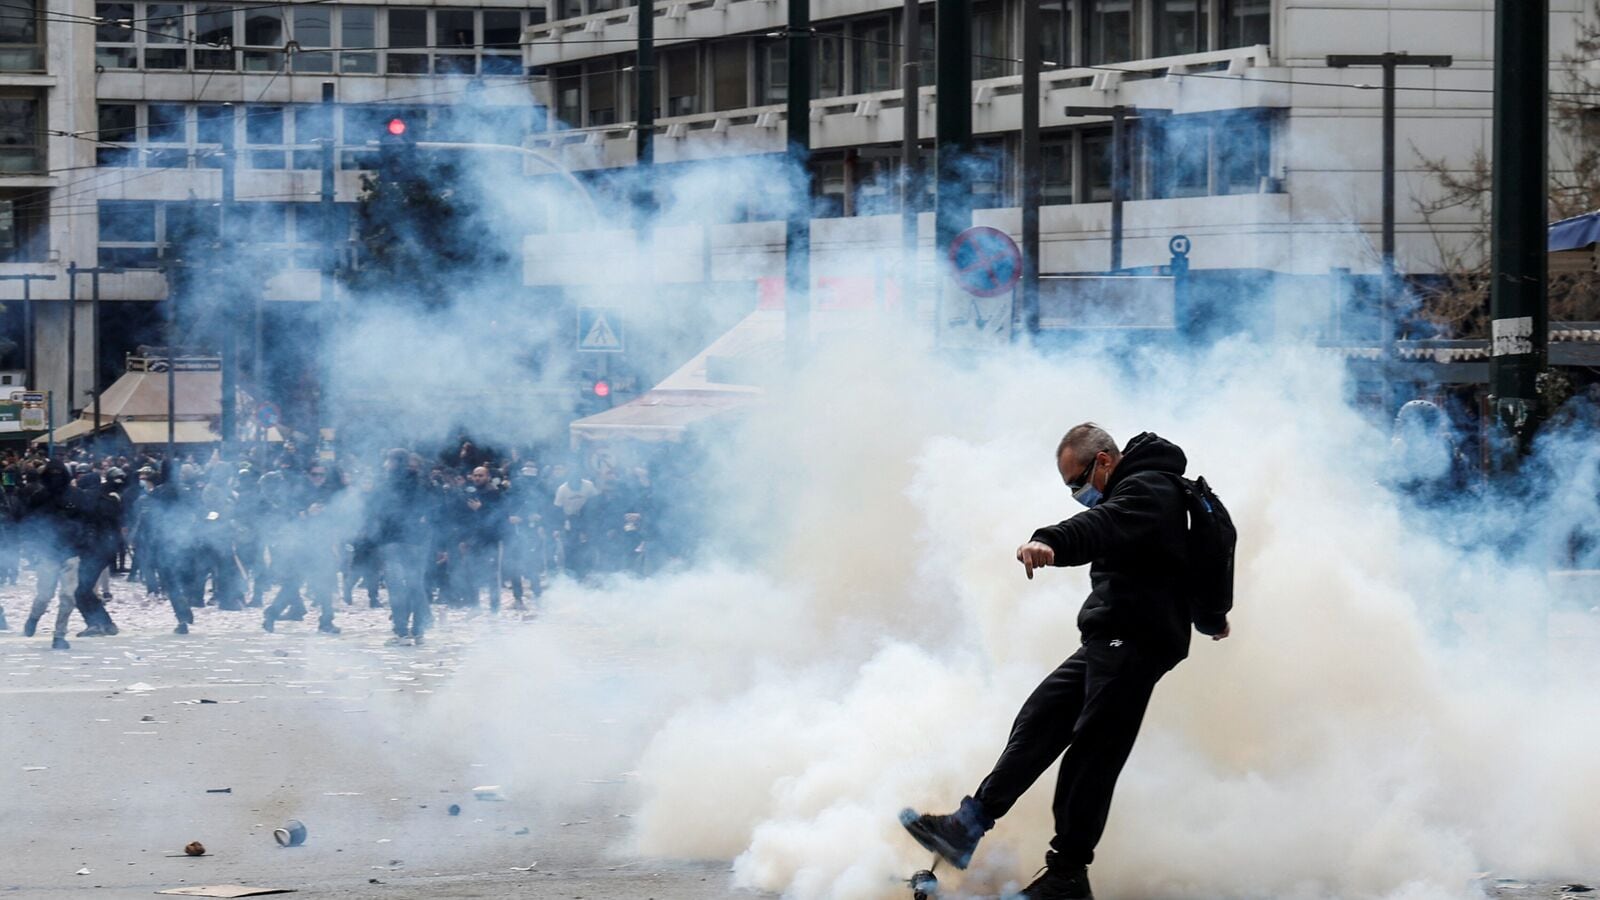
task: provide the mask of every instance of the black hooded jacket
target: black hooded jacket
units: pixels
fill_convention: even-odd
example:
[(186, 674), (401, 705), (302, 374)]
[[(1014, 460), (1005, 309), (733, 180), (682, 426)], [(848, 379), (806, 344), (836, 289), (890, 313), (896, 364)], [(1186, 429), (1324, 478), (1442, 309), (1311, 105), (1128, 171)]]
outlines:
[(1192, 615), (1187, 587), (1187, 507), (1176, 475), (1183, 475), (1188, 461), (1180, 448), (1148, 431), (1131, 439), (1110, 476), (1101, 503), (1059, 524), (1038, 529), (1031, 539), (1052, 547), (1055, 566), (1090, 565), (1091, 592), (1080, 612), (1078, 622), (1083, 641), (1125, 639), (1169, 668), (1187, 656)]

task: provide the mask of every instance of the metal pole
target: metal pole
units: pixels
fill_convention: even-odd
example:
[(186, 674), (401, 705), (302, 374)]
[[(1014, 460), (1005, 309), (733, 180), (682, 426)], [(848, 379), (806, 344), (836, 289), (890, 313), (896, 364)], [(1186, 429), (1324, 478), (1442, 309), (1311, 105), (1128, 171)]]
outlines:
[(971, 223), (970, 190), (961, 165), (972, 151), (972, 123), (971, 0), (941, 0), (936, 5), (936, 113), (937, 177), (935, 223), (935, 254), (947, 253), (956, 236)]
[(167, 359), (167, 432), (165, 477), (176, 477), (175, 458), (176, 373), (177, 343), (179, 331), (178, 298), (169, 293), (166, 355)]
[(1492, 280), (1490, 306), (1492, 334), (1490, 381), (1497, 418), (1524, 452), (1541, 412), (1538, 408), (1537, 377), (1545, 365), (1548, 333), (1547, 279), (1547, 120), (1548, 0), (1495, 3), (1496, 26), (1491, 249)]
[(54, 458), (54, 432), (55, 428), (54, 415), (53, 391), (46, 391), (47, 417), (47, 458)]
[[(635, 135), (636, 165), (640, 167), (653, 166), (657, 83), (654, 37), (654, 0), (638, 0), (637, 13), (637, 39), (635, 77), (636, 130)], [(648, 172), (642, 167), (637, 174), (648, 180)], [(653, 211), (646, 210), (647, 216)]]
[(1021, 157), (1020, 162), (1022, 262), (1021, 289), (1023, 330), (1030, 335), (1036, 335), (1039, 327), (1040, 207), (1042, 200), (1040, 136), (1039, 132), (1041, 55), (1039, 0), (1022, 0), (1022, 24)]
[(1396, 62), (1393, 54), (1385, 54), (1382, 95), (1383, 112), (1382, 135), (1382, 259), (1381, 308), (1382, 328), (1381, 335), (1384, 363), (1387, 367), (1393, 361), (1397, 328), (1394, 296), (1396, 272), (1395, 259), (1395, 96)]
[[(222, 277), (214, 263), (210, 268), (215, 289), (224, 293), (218, 300), (217, 307), (225, 312), (222, 318), (222, 340), (221, 395), (220, 402), (222, 446), (225, 454), (233, 450), (237, 439), (237, 380), (239, 375), (237, 297), (240, 281)], [(219, 212), (219, 234), (222, 260), (232, 261), (233, 256), (232, 223), (235, 194), (236, 160), (234, 133), (235, 121), (230, 103), (228, 118), (222, 134), (221, 163), (221, 198)], [(175, 355), (169, 353), (169, 363), (175, 368)]]
[(101, 424), (101, 402), (99, 386), (100, 364), (100, 284), (101, 268), (97, 265), (91, 272), (91, 362), (90, 389), (93, 395), (93, 425), (88, 441), (91, 446), (97, 445)]
[(23, 276), (23, 316), (26, 345), (25, 354), (25, 383), (29, 390), (37, 390), (36, 379), (35, 312), (31, 296), (31, 277)]
[(1124, 204), (1128, 190), (1126, 123), (1126, 107), (1119, 105), (1112, 109), (1112, 194), (1111, 217), (1111, 251), (1110, 272), (1119, 272), (1123, 266)]
[(790, 175), (794, 188), (787, 216), (785, 238), (785, 332), (787, 356), (791, 365), (798, 365), (803, 359), (809, 336), (810, 218), (812, 179), (809, 163), (810, 139), (810, 106), (812, 82), (812, 50), (809, 0), (789, 0), (787, 34), (788, 68), (786, 138)]
[(75, 407), (77, 330), (77, 309), (76, 276), (79, 270), (74, 261), (69, 263), (67, 270), (69, 284), (67, 352), (67, 387), (68, 405), (67, 409), (69, 418), (74, 414)]
[[(326, 125), (328, 132), (322, 148), (321, 161), (322, 170), (320, 203), (322, 219), (322, 248), (319, 322), (323, 347), (328, 347), (336, 317), (335, 313), (335, 212), (336, 187), (335, 174), (335, 151), (333, 140), (335, 86), (333, 82), (324, 82), (322, 86), (322, 105), (327, 114)], [(326, 371), (320, 371), (317, 378), (319, 386), (317, 409), (313, 421), (319, 444), (327, 417), (320, 386), (326, 383)], [(261, 390), (259, 383), (255, 389), (260, 396)], [(319, 354), (319, 358), (326, 358), (326, 354)]]
[(919, 0), (905, 0), (902, 15), (902, 135), (900, 180), (902, 208), (902, 231), (901, 300), (906, 315), (914, 319), (916, 314), (915, 291), (917, 281), (918, 205), (916, 176), (920, 133), (921, 30)]

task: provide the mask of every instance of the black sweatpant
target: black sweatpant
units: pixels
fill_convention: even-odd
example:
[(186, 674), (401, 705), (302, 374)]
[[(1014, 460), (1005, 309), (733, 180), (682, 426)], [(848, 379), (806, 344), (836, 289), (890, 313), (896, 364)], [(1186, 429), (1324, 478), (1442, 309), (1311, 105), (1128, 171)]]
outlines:
[(1022, 706), (1000, 759), (974, 795), (989, 816), (999, 819), (1063, 752), (1053, 805), (1056, 833), (1050, 844), (1060, 864), (1087, 865), (1093, 861), (1094, 850), (1104, 830), (1116, 781), (1132, 748), (1155, 684), (1168, 668), (1150, 661), (1128, 642), (1096, 640), (1086, 642), (1041, 683)]

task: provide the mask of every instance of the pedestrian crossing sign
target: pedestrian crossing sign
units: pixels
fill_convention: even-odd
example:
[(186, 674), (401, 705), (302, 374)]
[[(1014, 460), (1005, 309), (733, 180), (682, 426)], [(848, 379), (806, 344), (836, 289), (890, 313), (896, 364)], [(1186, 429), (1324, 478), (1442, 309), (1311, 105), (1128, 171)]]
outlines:
[(601, 307), (580, 307), (578, 311), (577, 332), (577, 350), (592, 352), (624, 352), (622, 316), (617, 309)]

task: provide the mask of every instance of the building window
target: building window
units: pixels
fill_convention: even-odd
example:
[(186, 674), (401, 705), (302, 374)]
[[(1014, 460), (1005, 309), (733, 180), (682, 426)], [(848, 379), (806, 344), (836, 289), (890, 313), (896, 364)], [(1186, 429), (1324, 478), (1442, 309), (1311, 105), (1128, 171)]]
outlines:
[(235, 119), (232, 107), (220, 105), (201, 105), (196, 107), (196, 150), (194, 157), (197, 168), (221, 168), (223, 163), (223, 149), (235, 145)]
[(1226, 48), (1245, 47), (1268, 44), (1270, 40), (1270, 16), (1271, 0), (1222, 0), (1222, 46)]
[(35, 262), (47, 260), (49, 256), (49, 242), (48, 225), (49, 199), (47, 190), (0, 190), (0, 262)]
[(584, 123), (591, 126), (613, 125), (619, 121), (618, 90), (619, 74), (612, 68), (610, 62), (603, 62), (590, 64), (590, 70), (584, 77), (586, 94), (587, 116)]
[(1154, 0), (1155, 55), (1159, 57), (1174, 56), (1206, 51), (1208, 47), (1207, 35), (1209, 26), (1207, 0)]
[(817, 154), (812, 157), (810, 167), (812, 171), (812, 218), (833, 218), (845, 215), (847, 190), (844, 159), (842, 154)]
[(96, 26), (96, 64), (108, 69), (133, 69), (138, 67), (136, 34), (128, 24), (134, 17), (134, 3), (100, 2), (95, 4)]
[(43, 71), (44, 65), (42, 34), (44, 34), (43, 0), (6, 0), (0, 19), (0, 71)]
[(139, 165), (137, 145), (137, 107), (133, 104), (100, 104), (97, 108), (97, 138), (101, 143), (96, 150), (96, 165), (107, 167), (130, 167)]
[(712, 70), (713, 110), (718, 111), (746, 108), (749, 104), (748, 44), (743, 41), (730, 41), (713, 42), (710, 47)]
[(180, 104), (151, 103), (146, 108), (146, 125), (143, 142), (146, 147), (145, 165), (154, 168), (187, 168), (189, 155), (187, 108)]
[(813, 73), (814, 98), (829, 98), (841, 96), (844, 91), (844, 37), (842, 27), (825, 31), (819, 30), (812, 38), (814, 52)]
[(786, 103), (788, 77), (787, 64), (788, 56), (786, 40), (780, 38), (760, 41), (757, 45), (757, 99), (760, 106)]
[(293, 145), (299, 149), (293, 150), (291, 167), (298, 170), (320, 170), (322, 166), (323, 146), (334, 139), (334, 126), (331, 106), (321, 104), (304, 104), (293, 108)]
[(0, 89), (0, 173), (7, 174), (43, 173), (46, 169), (46, 145), (44, 133), (44, 105), (41, 91), (28, 89)]
[(252, 9), (245, 13), (244, 28), (245, 43), (244, 58), (244, 70), (254, 72), (277, 72), (283, 70), (286, 60), (283, 49), (287, 40), (285, 32), (282, 7)]
[(339, 70), (342, 74), (376, 74), (378, 70), (376, 44), (376, 12), (373, 8), (345, 7), (339, 9), (339, 33), (340, 37)]
[(102, 201), (97, 204), (98, 218), (99, 264), (103, 266), (118, 266), (138, 268), (151, 268), (159, 265), (160, 251), (156, 221), (157, 203), (150, 201)]
[(1082, 156), (1085, 179), (1084, 194), (1088, 202), (1106, 202), (1112, 200), (1112, 148), (1111, 133), (1109, 129), (1086, 130), (1082, 136)]
[(967, 173), (969, 180), (971, 201), (974, 209), (997, 208), (1008, 205), (1010, 193), (1009, 177), (1010, 167), (1003, 144), (997, 141), (976, 142), (972, 155), (967, 162)]
[(428, 38), (428, 11), (424, 9), (389, 9), (387, 13), (388, 34), (387, 43), (388, 49), (386, 71), (390, 74), (425, 74), (429, 73)]
[(1152, 196), (1159, 198), (1180, 198), (1206, 196), (1211, 193), (1210, 173), (1213, 118), (1208, 116), (1171, 116), (1147, 124), (1151, 148), (1151, 170), (1149, 174)]
[(1087, 65), (1100, 65), (1124, 62), (1134, 58), (1134, 27), (1133, 0), (1087, 0), (1089, 10), (1087, 18)]
[(483, 22), (483, 54), (481, 70), (483, 75), (522, 75), (521, 36), (523, 27), (521, 10), (512, 9), (487, 9), (482, 12)]
[(1062, 136), (1042, 139), (1040, 148), (1041, 205), (1065, 205), (1073, 202), (1073, 137), (1070, 133)]
[(999, 2), (982, 2), (974, 4), (972, 14), (973, 76), (976, 80), (1002, 77), (1015, 71), (1011, 65), (1008, 42), (1006, 36), (1004, 10)]
[(332, 73), (334, 64), (332, 15), (334, 10), (329, 6), (308, 5), (291, 8), (291, 37), (296, 49), (291, 58), (292, 70), (301, 73)]
[(701, 105), (698, 48), (693, 46), (664, 51), (660, 55), (661, 63), (660, 70), (663, 76), (662, 90), (665, 101), (663, 108), (665, 116), (684, 116), (699, 113)]
[(576, 128), (582, 126), (582, 88), (583, 74), (580, 66), (573, 65), (554, 68), (551, 77), (553, 97), (557, 122), (557, 127)]
[(202, 5), (195, 6), (195, 39), (197, 43), (194, 49), (194, 67), (198, 70), (213, 70), (232, 71), (238, 68), (237, 52), (233, 48), (235, 44), (235, 14), (232, 7), (224, 5)]
[(146, 69), (157, 70), (181, 70), (187, 67), (187, 48), (185, 40), (185, 30), (184, 5), (180, 3), (150, 3), (144, 5), (144, 20), (142, 24), (145, 47), (143, 63)]
[(438, 74), (459, 75), (475, 75), (477, 71), (477, 59), (475, 50), (478, 44), (476, 29), (477, 11), (470, 9), (438, 9), (434, 11), (436, 41), (434, 45), (439, 51), (434, 57), (435, 70)]
[(256, 169), (283, 169), (286, 165), (285, 115), (283, 107), (267, 106), (253, 106), (246, 109), (245, 136), (248, 153), (244, 154), (248, 167)]
[(1071, 0), (1042, 0), (1039, 18), (1042, 61), (1064, 67), (1072, 63), (1072, 15)]
[(890, 17), (885, 16), (868, 19), (853, 25), (854, 79), (853, 93), (865, 93), (892, 90), (897, 85), (898, 47), (899, 40)]
[(1217, 116), (1219, 138), (1216, 143), (1216, 194), (1253, 193), (1262, 190), (1263, 180), (1271, 176), (1272, 132), (1275, 120), (1272, 114), (1264, 111), (1249, 110), (1242, 112)]

